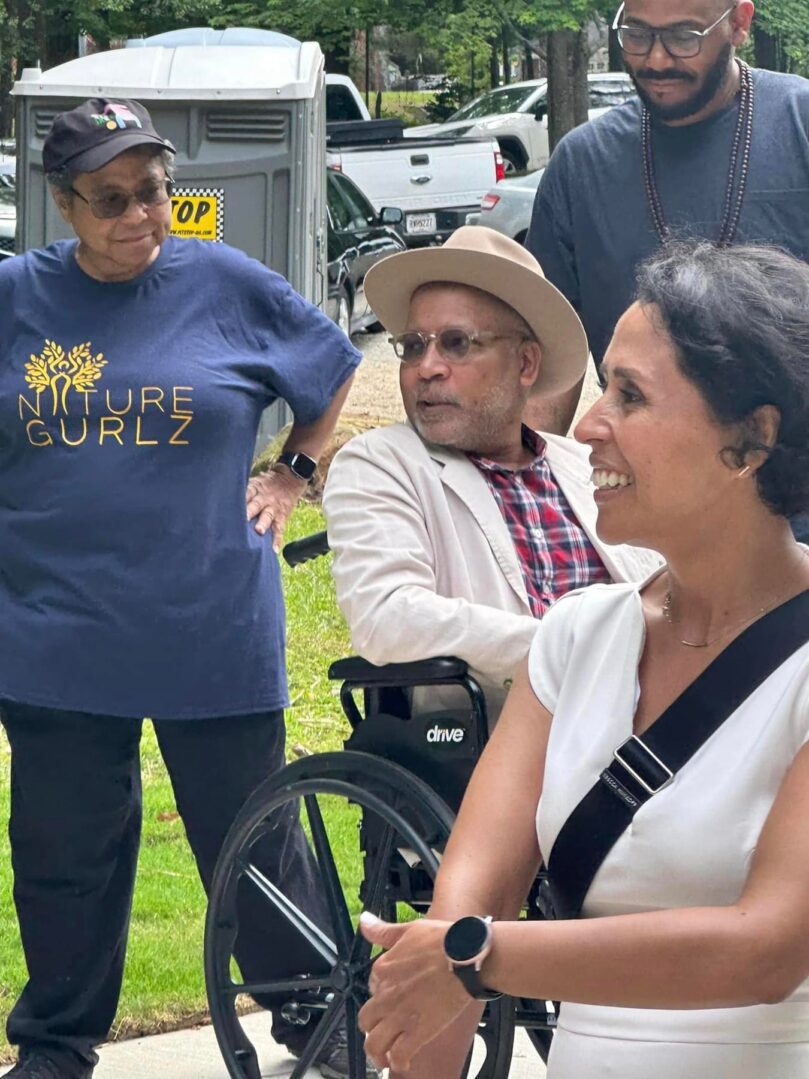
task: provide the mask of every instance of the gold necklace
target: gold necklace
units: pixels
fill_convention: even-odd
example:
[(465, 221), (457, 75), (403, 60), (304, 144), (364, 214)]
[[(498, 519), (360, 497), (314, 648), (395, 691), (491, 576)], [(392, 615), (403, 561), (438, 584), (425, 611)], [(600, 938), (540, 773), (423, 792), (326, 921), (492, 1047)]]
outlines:
[[(717, 635), (703, 642), (696, 642), (678, 638), (679, 643), (690, 648), (706, 648), (716, 643), (733, 630), (750, 623), (773, 610), (783, 602), (780, 597), (772, 605), (760, 609), (751, 615), (726, 627)], [(677, 624), (672, 611), (673, 601), (672, 591), (668, 590), (665, 595), (661, 610), (664, 620), (673, 627)], [(809, 551), (801, 550), (804, 556), (809, 558)]]
[[(679, 643), (690, 648), (706, 648), (715, 643), (728, 633), (738, 626), (742, 626), (747, 622), (751, 622), (779, 604), (775, 603), (769, 608), (763, 608), (753, 614), (727, 627), (714, 637), (701, 642), (696, 642), (678, 638)], [(673, 597), (670, 590), (666, 594), (661, 608), (664, 620), (673, 627), (677, 624), (672, 612)]]

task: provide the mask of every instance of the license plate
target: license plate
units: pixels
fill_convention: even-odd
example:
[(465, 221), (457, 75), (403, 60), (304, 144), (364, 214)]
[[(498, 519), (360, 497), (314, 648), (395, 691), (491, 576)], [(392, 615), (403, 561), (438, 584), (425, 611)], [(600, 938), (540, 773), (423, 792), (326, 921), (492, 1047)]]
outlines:
[(406, 217), (406, 230), (408, 234), (419, 234), (432, 233), (436, 231), (436, 217), (435, 213), (426, 213), (422, 214), (408, 214)]

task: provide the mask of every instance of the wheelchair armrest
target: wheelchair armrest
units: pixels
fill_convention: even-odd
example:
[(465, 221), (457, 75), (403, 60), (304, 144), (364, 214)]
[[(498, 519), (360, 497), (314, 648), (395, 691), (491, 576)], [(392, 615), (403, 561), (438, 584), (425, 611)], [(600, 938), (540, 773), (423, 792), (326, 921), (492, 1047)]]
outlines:
[(394, 663), (377, 666), (360, 657), (348, 657), (333, 663), (328, 670), (329, 679), (345, 681), (367, 687), (411, 687), (462, 681), (467, 676), (468, 666), (466, 662), (454, 657), (442, 657), (404, 663)]

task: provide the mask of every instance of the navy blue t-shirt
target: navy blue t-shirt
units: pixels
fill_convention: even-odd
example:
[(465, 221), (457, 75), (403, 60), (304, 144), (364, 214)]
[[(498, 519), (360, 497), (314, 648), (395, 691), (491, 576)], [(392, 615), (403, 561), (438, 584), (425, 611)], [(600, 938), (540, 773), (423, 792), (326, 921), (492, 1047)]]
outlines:
[(300, 423), (316, 420), (360, 358), (337, 326), (292, 290), (284, 279), (231, 247), (169, 237), (154, 264), (132, 281), (103, 284), (86, 275), (74, 260), (75, 241), (63, 241), (0, 265), (0, 698), (69, 710), (133, 717), (192, 718), (275, 710), (287, 704), (282, 591), (271, 536), (260, 537), (246, 520), (245, 491), (260, 416), (273, 399), (284, 398)]
[[(526, 245), (539, 261), (548, 279), (562, 291), (581, 316), (596, 363), (600, 363), (617, 322), (634, 297), (636, 266), (660, 248), (648, 206), (642, 168), (640, 102), (634, 99), (569, 132), (554, 151), (539, 188)], [(735, 243), (762, 242), (780, 246), (809, 262), (809, 80), (754, 69), (754, 120), (748, 183)], [(715, 239), (719, 236), (739, 102), (699, 123), (676, 127), (654, 122), (653, 139), (656, 180), (667, 224), (675, 236)]]

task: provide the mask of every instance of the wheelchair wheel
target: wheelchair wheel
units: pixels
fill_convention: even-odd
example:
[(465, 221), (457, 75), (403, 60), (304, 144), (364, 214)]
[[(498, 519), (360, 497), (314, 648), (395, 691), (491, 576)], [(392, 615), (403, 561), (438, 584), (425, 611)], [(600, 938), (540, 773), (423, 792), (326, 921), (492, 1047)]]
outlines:
[[(397, 765), (367, 754), (344, 751), (317, 755), (294, 762), (267, 780), (250, 797), (233, 824), (223, 846), (212, 881), (205, 931), (205, 977), (213, 1026), (230, 1079), (261, 1079), (262, 1045), (271, 1043), (271, 1019), (244, 1021), (256, 1003), (281, 1017), (286, 1030), (300, 1028), (300, 1058), (290, 1062), (290, 1079), (301, 1079), (335, 1031), (346, 1030), (350, 1079), (366, 1079), (363, 1037), (357, 1026), (357, 1013), (367, 998), (367, 981), (373, 950), (356, 929), (357, 917), (363, 908), (388, 920), (409, 920), (428, 907), (439, 858), (453, 822), (453, 814), (431, 788)], [(272, 880), (261, 870), (262, 843), (288, 815), (300, 816), (312, 870), (310, 893), (321, 895), (326, 914), (316, 921), (284, 894), (283, 881)], [(488, 1008), (479, 1030), (468, 1079), (498, 1079), (507, 1075), (513, 1046), (513, 1004), (499, 1001)], [(261, 956), (243, 955), (237, 943), (239, 926), (263, 917), (274, 924), (263, 955), (277, 947), (279, 928), (287, 942), (294, 936), (308, 959), (293, 970), (269, 978), (261, 969)]]
[(522, 1016), (524, 1021), (521, 1025), (525, 1026), (527, 1035), (537, 1053), (543, 1062), (547, 1063), (551, 1047), (556, 1019), (556, 1013), (548, 1010), (550, 1003), (526, 999), (520, 1000), (521, 1010), (517, 1014)]

